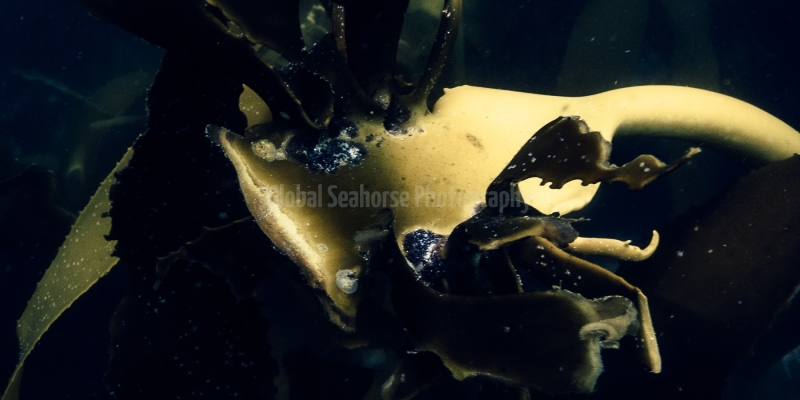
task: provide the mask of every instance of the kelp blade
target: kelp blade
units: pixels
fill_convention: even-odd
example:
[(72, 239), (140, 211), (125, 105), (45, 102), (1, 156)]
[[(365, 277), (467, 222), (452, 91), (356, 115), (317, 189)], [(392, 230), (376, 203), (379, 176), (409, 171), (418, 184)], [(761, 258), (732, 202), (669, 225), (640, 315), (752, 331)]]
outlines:
[(111, 228), (111, 219), (103, 216), (110, 210), (109, 190), (116, 181), (115, 174), (126, 166), (134, 151), (130, 148), (115, 168), (102, 183), (78, 217), (51, 265), (44, 274), (17, 325), (17, 332), (20, 345), (20, 359), (1, 400), (15, 400), (19, 398), (19, 390), (24, 362), (44, 333), (78, 298), (86, 292), (117, 263), (118, 258), (112, 256), (116, 241), (106, 241), (105, 236)]

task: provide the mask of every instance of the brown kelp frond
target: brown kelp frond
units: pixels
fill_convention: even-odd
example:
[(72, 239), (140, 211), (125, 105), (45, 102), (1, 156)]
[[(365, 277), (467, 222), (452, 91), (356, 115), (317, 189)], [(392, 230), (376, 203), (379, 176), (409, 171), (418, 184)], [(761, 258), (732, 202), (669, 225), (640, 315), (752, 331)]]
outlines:
[(586, 255), (599, 255), (612, 257), (626, 261), (642, 261), (650, 257), (654, 253), (658, 246), (660, 237), (657, 231), (653, 231), (653, 235), (651, 241), (644, 249), (630, 244), (630, 240), (623, 241), (609, 238), (596, 238), (580, 237), (576, 239), (568, 245), (568, 251)]
[(427, 99), (446, 65), (455, 46), (461, 21), (462, 11), (462, 0), (445, 0), (438, 30), (431, 51), (429, 58), (422, 75), (418, 83), (411, 93), (394, 99), (387, 113), (385, 125), (391, 131), (401, 131), (409, 121), (413, 120), (414, 115), (423, 115), (427, 113)]
[[(316, 116), (308, 116), (300, 101), (272, 67), (262, 60), (247, 41), (230, 33), (228, 29), (207, 7), (205, 2), (197, 0), (179, 0), (166, 2), (154, 0), (135, 1), (115, 0), (108, 1), (90, 0), (80, 0), (81, 4), (95, 17), (115, 24), (153, 43), (169, 50), (190, 52), (199, 55), (204, 55), (208, 63), (236, 66), (226, 69), (229, 73), (254, 90), (267, 103), (274, 114), (285, 115), (284, 124), (291, 126), (317, 129)], [(239, 26), (251, 26), (250, 24), (239, 22)]]
[(344, 7), (340, 4), (334, 3), (330, 3), (327, 8), (332, 24), (332, 33), (334, 41), (338, 50), (342, 55), (346, 62), (347, 58), (347, 47), (345, 33), (345, 20)]
[(652, 371), (657, 373), (661, 371), (661, 358), (654, 330), (647, 298), (639, 288), (635, 287), (619, 276), (593, 263), (568, 254), (547, 239), (540, 237), (530, 237), (508, 246), (509, 258), (520, 271), (525, 271), (546, 285), (559, 287), (576, 292), (589, 298), (613, 295), (624, 296), (636, 304), (638, 311), (639, 330), (635, 333), (638, 337), (638, 349), (640, 360)]
[(461, 22), (461, 18), (463, 10), (462, 4), (462, 0), (446, 0), (442, 12), (440, 24), (436, 36), (428, 61), (422, 76), (413, 92), (406, 97), (403, 98), (402, 103), (409, 107), (426, 107), (427, 99), (434, 86), (439, 79), (443, 70), (447, 63), (455, 46)]
[(636, 326), (636, 313), (630, 300), (619, 296), (613, 296), (592, 300), (566, 290), (496, 295), (470, 296), (442, 294), (425, 285), (401, 255), (395, 241), (389, 240), (384, 244), (380, 267), (389, 275), (394, 286), (391, 297), (394, 309), (417, 349), (436, 353), (457, 380), (476, 376), (485, 376), (554, 393), (578, 392), (583, 393), (591, 392), (602, 369), (600, 349), (616, 346), (619, 339)]
[[(800, 238), (800, 187), (796, 183), (800, 170), (800, 156), (795, 156), (758, 169), (740, 180), (719, 198), (680, 217), (662, 231), (660, 250), (649, 259), (635, 265), (623, 263), (618, 271), (619, 275), (643, 290), (649, 297), (654, 322), (659, 330), (659, 343), (665, 357), (665, 365), (682, 366), (678, 368), (666, 368), (660, 376), (651, 375), (615, 377), (633, 384), (632, 395), (673, 391), (678, 385), (696, 398), (717, 398), (730, 374), (743, 359), (751, 355), (754, 343), (773, 323), (778, 312), (787, 305), (800, 282), (800, 250), (797, 245)], [(652, 398), (670, 398), (663, 394)]]
[(683, 157), (668, 165), (650, 155), (642, 155), (621, 167), (608, 164), (611, 146), (599, 133), (590, 131), (588, 125), (578, 117), (559, 117), (536, 132), (521, 148), (507, 166), (489, 187), (488, 192), (509, 192), (512, 186), (525, 179), (537, 177), (542, 179), (542, 184), (551, 183), (550, 187), (556, 189), (573, 180), (581, 180), (583, 185), (601, 182), (624, 182), (632, 189), (640, 189), (658, 177), (671, 171), (701, 151), (697, 148), (692, 148)]
[[(661, 361), (646, 298), (641, 291), (618, 276), (592, 263), (568, 254), (560, 248), (575, 242), (579, 235), (571, 225), (571, 220), (545, 215), (524, 202), (516, 187), (517, 182), (532, 177), (540, 177), (558, 187), (571, 180), (581, 179), (585, 184), (621, 180), (633, 188), (638, 188), (676, 167), (679, 163), (667, 166), (651, 156), (640, 156), (635, 161), (643, 172), (635, 173), (607, 165), (611, 146), (598, 132), (590, 132), (585, 122), (575, 117), (561, 117), (548, 124), (530, 138), (487, 188), (485, 207), (455, 228), (449, 237), (441, 255), (451, 276), (450, 293), (465, 294), (479, 294), (483, 292), (477, 271), (480, 267), (491, 275), (495, 265), (490, 262), (474, 262), (475, 255), (500, 249), (505, 252), (506, 262), (514, 272), (517, 266), (522, 268), (547, 285), (567, 288), (589, 298), (608, 296), (624, 296), (638, 306), (638, 326), (633, 332), (639, 336), (642, 361), (654, 372), (661, 372)], [(643, 252), (621, 241), (592, 239), (589, 244), (603, 246), (601, 250), (585, 244), (586, 240), (579, 242), (586, 251), (625, 258), (646, 258), (656, 249), (657, 241)], [(563, 280), (573, 281), (574, 285), (564, 285)], [(578, 279), (571, 278), (570, 269)]]
[(302, 34), (298, 20), (299, 0), (274, 0), (258, 1), (236, 0), (207, 0), (208, 3), (220, 9), (228, 20), (234, 21), (240, 28), (250, 42), (265, 45), (281, 54), (290, 61), (295, 62), (299, 61), (302, 55), (301, 51), (304, 46)]
[(339, 41), (331, 34), (325, 36), (309, 50), (302, 64), (303, 67), (322, 76), (329, 85), (334, 95), (333, 100), (333, 108), (336, 114), (334, 118), (338, 117), (375, 119), (381, 116), (382, 110), (373, 103), (362, 89), (351, 71), (344, 53), (340, 52)]
[(118, 258), (111, 255), (115, 245), (115, 241), (108, 241), (104, 235), (108, 233), (111, 225), (111, 219), (105, 216), (110, 207), (108, 194), (111, 187), (116, 181), (115, 174), (127, 166), (134, 150), (129, 150), (116, 167), (104, 181), (76, 220), (52, 264), (44, 274), (17, 325), (17, 333), (20, 345), (20, 359), (2, 398), (4, 400), (16, 400), (19, 395), (19, 386), (25, 361), (42, 336), (61, 315), (68, 308), (87, 291), (117, 263)]
[[(96, 0), (81, 0), (81, 4), (94, 16), (120, 26), (164, 48), (204, 55), (208, 62), (232, 66), (224, 70), (257, 93), (269, 107), (277, 123), (291, 127), (321, 129), (341, 117), (349, 120), (385, 118), (384, 125), (391, 131), (401, 130), (417, 115), (425, 115), (427, 98), (440, 75), (455, 45), (462, 9), (460, 0), (445, 1), (439, 28), (427, 65), (416, 88), (406, 83), (396, 75), (397, 50), (408, 0), (373, 2), (351, 0), (325, 3), (332, 22), (332, 32), (307, 49), (304, 45), (298, 14), (299, 0), (255, 2), (239, 0), (179, 0), (172, 2), (149, 0), (137, 2), (118, 0), (103, 2)], [(287, 74), (280, 73), (259, 55), (253, 45), (263, 45), (275, 51), (292, 63)]]

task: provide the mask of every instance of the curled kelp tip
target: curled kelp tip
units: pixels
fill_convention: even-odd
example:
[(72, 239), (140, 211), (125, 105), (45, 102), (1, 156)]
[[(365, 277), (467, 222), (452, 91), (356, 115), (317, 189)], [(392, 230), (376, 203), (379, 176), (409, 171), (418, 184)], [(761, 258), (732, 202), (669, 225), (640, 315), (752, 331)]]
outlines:
[(576, 253), (587, 255), (598, 255), (607, 256), (626, 261), (643, 261), (650, 257), (656, 250), (659, 243), (660, 237), (657, 231), (653, 231), (653, 235), (650, 242), (644, 249), (630, 244), (630, 240), (624, 241), (608, 238), (596, 238), (578, 237), (567, 246), (567, 250)]
[(640, 361), (655, 373), (661, 372), (661, 357), (647, 298), (644, 293), (621, 277), (600, 266), (570, 254), (544, 238), (538, 237), (531, 237), (511, 244), (508, 248), (509, 258), (515, 267), (530, 274), (544, 284), (557, 287), (570, 288), (588, 297), (596, 297), (612, 295), (621, 295), (635, 303), (638, 313), (638, 328), (635, 333), (642, 345), (638, 348)]
[(601, 348), (618, 348), (620, 339), (626, 335), (631, 334), (636, 334), (640, 327), (637, 319), (638, 313), (634, 305), (630, 300), (624, 301), (617, 300), (621, 296), (609, 296), (592, 300), (596, 307), (600, 320), (596, 322), (589, 323), (583, 326), (579, 333), (580, 337), (585, 340), (592, 339), (598, 340)]
[(653, 311), (653, 318), (659, 327), (659, 337), (663, 351), (670, 355), (661, 376), (646, 375), (631, 384), (631, 392), (642, 394), (674, 390), (677, 383), (695, 398), (718, 398), (730, 380), (730, 374), (758, 349), (757, 340), (772, 337), (767, 331), (776, 327), (776, 318), (796, 293), (800, 272), (797, 266), (800, 232), (796, 228), (800, 219), (800, 186), (795, 184), (800, 168), (800, 156), (795, 157), (774, 163), (753, 171), (733, 185), (714, 202), (701, 206), (678, 218), (662, 230), (663, 238), (660, 251), (642, 265), (622, 263), (617, 273), (648, 294)]

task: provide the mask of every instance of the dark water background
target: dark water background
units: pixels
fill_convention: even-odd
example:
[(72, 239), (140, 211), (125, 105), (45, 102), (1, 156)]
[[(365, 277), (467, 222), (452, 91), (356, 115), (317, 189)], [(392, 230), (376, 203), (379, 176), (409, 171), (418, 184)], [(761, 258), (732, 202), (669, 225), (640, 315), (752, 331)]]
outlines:
[[(449, 83), (493, 87), (544, 94), (582, 95), (633, 84), (684, 84), (716, 90), (751, 103), (778, 117), (796, 129), (800, 128), (800, 70), (797, 53), (800, 36), (800, 8), (795, 1), (765, 0), (689, 1), (684, 12), (686, 24), (698, 24), (696, 41), (709, 40), (716, 67), (701, 66), (680, 71), (677, 65), (695, 62), (692, 54), (682, 54), (677, 32), (687, 31), (664, 1), (651, 0), (640, 10), (614, 10), (592, 18), (582, 14), (589, 1), (538, 1), (500, 0), (467, 5), (462, 75), (451, 76)], [(164, 51), (116, 27), (92, 18), (74, 1), (43, 1), (35, 2), (7, 1), (0, 5), (0, 159), (0, 180), (12, 177), (33, 163), (55, 171), (55, 203), (72, 213), (77, 213), (130, 143), (144, 130), (144, 87), (140, 80), (152, 79)], [(62, 317), (40, 343), (25, 367), (25, 398), (87, 398), (105, 396), (102, 380), (108, 340), (107, 320), (125, 288), (126, 275), (113, 271)], [(18, 359), (14, 326), (41, 275), (51, 261), (63, 235), (18, 236), (10, 225), (0, 226), (0, 379), (4, 384)], [(618, 79), (608, 74), (603, 54), (566, 65), (570, 38), (577, 21), (625, 26), (612, 18), (615, 12), (635, 14), (630, 30), (619, 32), (622, 42), (626, 33), (636, 32), (639, 44), (635, 59)], [(800, 398), (800, 348), (764, 372), (757, 355), (734, 375), (727, 396), (731, 399), (760, 398), (783, 399)], [(686, 189), (700, 194), (683, 201), (655, 200), (636, 212), (650, 215), (650, 221), (665, 222), (671, 216), (662, 212), (664, 203), (676, 213), (708, 198), (747, 171), (735, 161), (718, 156), (723, 165), (694, 180)], [(645, 150), (669, 159), (675, 145), (651, 139), (631, 139), (615, 142), (615, 157), (626, 159)], [(798, 345), (800, 334), (799, 320), (785, 319), (775, 325), (781, 328), (757, 348), (767, 352)], [(603, 191), (587, 212), (596, 213), (595, 221), (625, 221), (619, 217), (632, 211), (614, 206), (614, 189)], [(103, 98), (103, 88), (130, 98), (128, 108), (112, 114), (97, 109), (91, 102)], [(642, 234), (636, 220), (613, 224), (603, 234), (620, 237), (635, 237)], [(7, 222), (8, 201), (0, 201), (0, 218)], [(130, 77), (107, 89), (113, 79)]]

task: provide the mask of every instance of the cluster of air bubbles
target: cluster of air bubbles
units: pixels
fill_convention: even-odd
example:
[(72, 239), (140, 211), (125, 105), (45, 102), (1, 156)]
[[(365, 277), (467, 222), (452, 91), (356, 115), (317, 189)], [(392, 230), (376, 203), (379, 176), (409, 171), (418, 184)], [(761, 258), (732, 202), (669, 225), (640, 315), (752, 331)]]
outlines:
[(422, 279), (429, 283), (443, 276), (445, 272), (444, 261), (440, 256), (440, 252), (446, 241), (445, 236), (436, 234), (427, 230), (419, 229), (405, 235), (403, 239), (403, 247), (408, 261), (420, 275)]
[(347, 165), (359, 165), (366, 152), (364, 148), (361, 144), (352, 142), (348, 140), (339, 138), (320, 138), (310, 135), (296, 134), (289, 141), (286, 150), (288, 156), (302, 163), (312, 171), (328, 174), (335, 174), (338, 170), (338, 168)]

